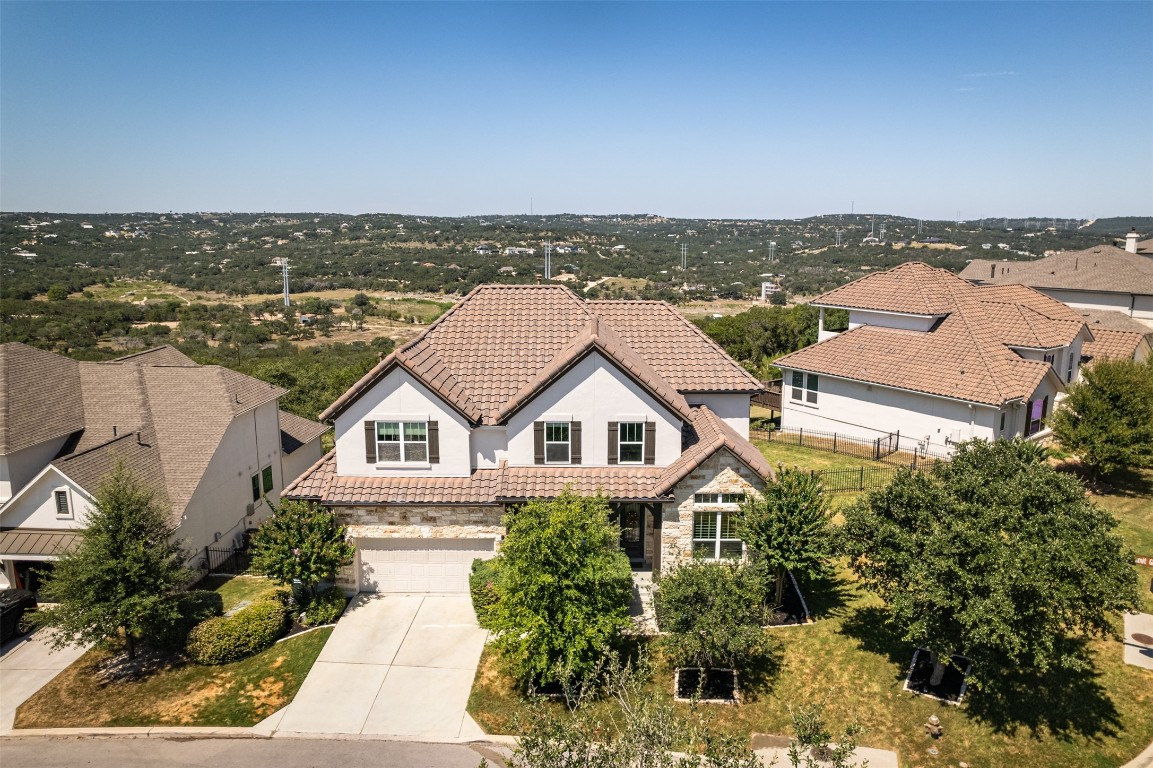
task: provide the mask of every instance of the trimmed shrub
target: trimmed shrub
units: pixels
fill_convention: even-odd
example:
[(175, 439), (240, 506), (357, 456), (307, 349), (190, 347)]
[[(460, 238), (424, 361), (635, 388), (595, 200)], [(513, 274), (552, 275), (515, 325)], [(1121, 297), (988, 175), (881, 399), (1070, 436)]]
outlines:
[(310, 626), (316, 626), (334, 623), (339, 619), (348, 603), (348, 599), (341, 588), (334, 586), (321, 592), (310, 602), (304, 615), (304, 623)]
[(473, 560), (469, 580), (470, 592), (475, 613), (479, 624), (482, 628), (491, 629), (489, 622), (492, 610), (499, 600), (497, 585), (499, 578), (499, 561), (495, 559), (478, 559)]
[(271, 587), (257, 595), (253, 601), (254, 603), (267, 602), (274, 602), (280, 604), (286, 611), (291, 612), (296, 605), (292, 588), (285, 585), (280, 585)]
[(692, 561), (676, 567), (670, 574), (660, 577), (654, 596), (654, 605), (660, 629), (668, 634), (661, 639), (675, 667), (724, 668), (739, 668), (743, 663), (762, 656), (768, 652), (771, 646), (768, 636), (761, 626), (767, 616), (763, 600), (767, 578), (764, 568), (752, 563)]
[(180, 618), (175, 624), (147, 628), (144, 639), (151, 645), (162, 648), (175, 649), (183, 648), (192, 629), (208, 619), (221, 616), (223, 612), (223, 602), (220, 593), (207, 590), (192, 590), (174, 595), (171, 599), (175, 602)]
[(272, 646), (285, 630), (287, 613), (283, 605), (276, 600), (260, 600), (231, 616), (211, 618), (197, 625), (189, 634), (186, 646), (186, 652), (192, 660), (200, 664), (209, 665), (225, 664), (260, 652)]

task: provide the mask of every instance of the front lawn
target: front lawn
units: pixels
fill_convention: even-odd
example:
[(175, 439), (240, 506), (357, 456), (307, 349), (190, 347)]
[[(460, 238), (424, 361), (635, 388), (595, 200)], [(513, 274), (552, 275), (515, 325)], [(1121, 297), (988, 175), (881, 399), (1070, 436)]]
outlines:
[(107, 679), (103, 672), (105, 665), (120, 649), (107, 646), (94, 647), (18, 708), (14, 728), (165, 726), (252, 726), (290, 702), (321, 651), (332, 629), (325, 628), (286, 640), (257, 655), (227, 665), (202, 667), (180, 658), (169, 660), (164, 666), (138, 679)]
[[(897, 751), (903, 765), (955, 765), (962, 760), (974, 766), (1012, 765), (1016, 768), (1048, 768), (1052, 766), (1117, 766), (1139, 753), (1153, 738), (1153, 674), (1122, 663), (1120, 643), (1102, 640), (1088, 645), (1094, 668), (1084, 673), (1055, 673), (1028, 681), (1008, 700), (970, 691), (959, 708), (903, 692), (901, 688), (913, 651), (884, 625), (885, 613), (879, 599), (861, 590), (847, 571), (827, 583), (810, 585), (805, 592), (819, 621), (810, 626), (771, 630), (782, 646), (779, 670), (739, 706), (709, 706), (706, 710), (716, 727), (745, 740), (753, 732), (790, 734), (789, 704), (824, 699), (829, 722), (837, 729), (853, 717), (867, 729), (860, 744)], [(492, 650), (485, 650), (469, 702), (469, 713), (490, 733), (511, 733), (515, 717), (525, 712), (525, 702), (499, 670)], [(671, 699), (672, 672), (658, 660), (651, 695)], [(921, 728), (932, 713), (941, 719), (945, 737), (932, 743)], [(614, 706), (600, 702), (591, 710), (603, 719), (613, 715)], [(931, 745), (941, 750), (937, 758), (927, 755)], [(688, 705), (675, 705), (687, 715)]]
[(265, 577), (241, 575), (242, 576), (207, 576), (196, 585), (196, 589), (216, 591), (221, 595), (224, 612), (228, 611), (245, 601), (250, 602), (263, 593), (275, 587), (275, 583)]
[(774, 468), (780, 463), (789, 466), (795, 466), (808, 470), (856, 469), (862, 466), (892, 468), (890, 464), (863, 459), (849, 455), (820, 450), (788, 443), (783, 440), (766, 441), (757, 439), (752, 441)]
[[(1111, 479), (1111, 486), (1092, 497), (1099, 505), (1108, 510), (1120, 521), (1119, 532), (1136, 555), (1153, 557), (1153, 470), (1122, 473)], [(1144, 602), (1144, 612), (1153, 613), (1153, 593), (1150, 586), (1153, 579), (1153, 566), (1135, 566), (1140, 583), (1140, 589)]]

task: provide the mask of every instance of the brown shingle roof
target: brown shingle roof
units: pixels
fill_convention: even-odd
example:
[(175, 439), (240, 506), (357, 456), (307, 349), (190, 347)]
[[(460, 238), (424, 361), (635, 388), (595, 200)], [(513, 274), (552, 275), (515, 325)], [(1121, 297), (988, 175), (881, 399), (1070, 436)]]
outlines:
[(669, 306), (656, 302), (629, 302), (626, 307), (614, 302), (586, 303), (561, 286), (509, 286), (487, 285), (476, 288), (418, 338), (387, 357), (321, 414), (321, 419), (333, 419), (397, 366), (403, 367), (473, 423), (494, 423), (510, 414), (594, 345), (627, 371), (673, 410), (684, 415), (687, 406), (678, 391), (758, 391), (760, 384), (693, 327), (672, 317)]
[(170, 345), (164, 345), (151, 349), (126, 355), (106, 362), (110, 364), (120, 364), (127, 363), (137, 365), (198, 365), (195, 361)]
[[(868, 290), (859, 287), (849, 295), (856, 308), (908, 312), (920, 301), (899, 305), (896, 286), (920, 296), (933, 296), (933, 313), (945, 316), (928, 331), (922, 332), (864, 325), (776, 360), (779, 366), (997, 406), (1011, 400), (1028, 398), (1051, 368), (1048, 363), (1023, 359), (1008, 347), (1053, 348), (1069, 344), (1087, 330), (1080, 315), (1066, 306), (1025, 286), (976, 286), (945, 271), (915, 262), (860, 279), (850, 286), (869, 280)], [(843, 300), (825, 302), (838, 288), (815, 301), (843, 307)]]
[(79, 365), (76, 361), (16, 342), (0, 344), (0, 455), (12, 453), (36, 444), (72, 433), (84, 427), (84, 407), (81, 399)]
[(387, 504), (489, 504), (528, 498), (555, 497), (568, 487), (581, 494), (602, 493), (616, 500), (654, 500), (666, 498), (676, 484), (718, 451), (725, 448), (761, 477), (772, 477), (772, 469), (759, 451), (705, 406), (693, 408), (683, 434), (682, 455), (669, 467), (517, 466), (475, 470), (469, 477), (353, 477), (337, 475), (335, 451), (329, 453), (286, 488), (282, 497), (313, 500), (332, 505)]
[(1108, 245), (1098, 245), (1084, 250), (1063, 252), (1032, 261), (1004, 261), (974, 260), (962, 270), (959, 277), (978, 282), (1000, 284), (1012, 283), (1041, 288), (1142, 294), (1153, 295), (1153, 259), (1146, 255), (1129, 253), (1123, 249)]
[[(158, 491), (167, 502), (167, 484), (155, 433), (150, 428), (138, 432), (124, 434), (101, 445), (54, 460), (51, 464), (90, 494), (95, 494), (106, 477), (119, 465), (130, 471), (138, 481)], [(171, 511), (178, 524), (184, 505)]]
[(304, 445), (321, 436), (331, 428), (327, 425), (309, 420), (288, 412), (280, 410), (279, 415), (282, 451), (286, 454), (291, 454)]

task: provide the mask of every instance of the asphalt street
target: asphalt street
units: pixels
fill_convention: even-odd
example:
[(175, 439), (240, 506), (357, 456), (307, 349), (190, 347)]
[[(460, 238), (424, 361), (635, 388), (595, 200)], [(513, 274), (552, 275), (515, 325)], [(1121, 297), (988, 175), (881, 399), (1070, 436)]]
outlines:
[(252, 739), (76, 738), (31, 738), (7, 737), (0, 740), (0, 768), (73, 768), (156, 768), (244, 766), (248, 768), (402, 768), (476, 768), (483, 757), (495, 768), (501, 766), (499, 748), (488, 745), (423, 744), (413, 742), (358, 740)]

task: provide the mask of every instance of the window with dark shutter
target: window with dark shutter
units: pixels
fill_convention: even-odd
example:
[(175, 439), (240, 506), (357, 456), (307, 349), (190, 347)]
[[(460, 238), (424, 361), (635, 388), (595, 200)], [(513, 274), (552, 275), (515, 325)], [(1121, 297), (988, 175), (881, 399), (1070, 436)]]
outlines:
[(545, 461), (544, 430), (544, 422), (534, 422), (534, 463), (538, 465), (543, 465)]
[(259, 501), (261, 497), (260, 484), (260, 476), (254, 473), (251, 477), (251, 483), (252, 501), (255, 502)]
[(608, 451), (607, 464), (614, 465), (618, 464), (618, 442), (619, 422), (608, 422)]
[(428, 449), (428, 457), (429, 463), (435, 464), (440, 462), (439, 437), (439, 426), (437, 421), (429, 421), (427, 429)]
[(648, 421), (645, 425), (644, 440), (644, 463), (647, 465), (655, 465), (655, 438), (656, 424)]
[(367, 463), (376, 463), (377, 459), (376, 438), (376, 426), (375, 421), (369, 420), (364, 422), (365, 446)]
[(581, 464), (582, 458), (582, 441), (581, 422), (575, 421), (570, 424), (570, 462), (573, 464)]
[(270, 493), (273, 488), (273, 471), (271, 465), (262, 469), (263, 493)]

